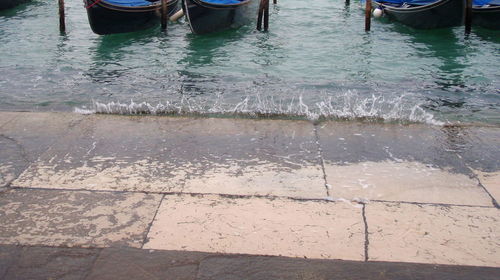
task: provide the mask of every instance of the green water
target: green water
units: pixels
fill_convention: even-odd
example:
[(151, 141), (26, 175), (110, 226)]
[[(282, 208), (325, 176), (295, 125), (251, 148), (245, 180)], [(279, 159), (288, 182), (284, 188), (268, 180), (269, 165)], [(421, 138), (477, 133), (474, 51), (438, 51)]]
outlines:
[(159, 27), (141, 32), (103, 36), (93, 34), (89, 27), (85, 9), (81, 1), (66, 1), (67, 35), (61, 36), (58, 30), (57, 1), (36, 0), (31, 3), (0, 13), (0, 110), (42, 110), (126, 113), (159, 113), (278, 114), (293, 117), (370, 118), (394, 121), (500, 123), (500, 32), (478, 28), (465, 37), (463, 27), (427, 31), (417, 30), (383, 19), (372, 21), (372, 32), (364, 32), (364, 14), (356, 2), (348, 6), (342, 0), (283, 0), (271, 8), (270, 31), (266, 33), (256, 31), (254, 25), (210, 35), (192, 35), (185, 21), (169, 25), (168, 34), (161, 33)]

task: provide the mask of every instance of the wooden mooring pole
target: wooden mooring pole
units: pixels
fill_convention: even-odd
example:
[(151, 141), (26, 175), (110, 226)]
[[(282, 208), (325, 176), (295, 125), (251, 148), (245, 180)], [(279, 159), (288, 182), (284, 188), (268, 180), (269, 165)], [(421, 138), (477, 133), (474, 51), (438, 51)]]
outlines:
[(264, 31), (268, 31), (269, 27), (269, 0), (265, 0), (264, 17)]
[(259, 6), (258, 18), (257, 25), (257, 30), (261, 31), (262, 29), (262, 23), (264, 23), (264, 31), (268, 31), (269, 23), (269, 0), (261, 0)]
[(167, 1), (169, 0), (161, 0), (161, 29), (162, 31), (166, 31), (167, 27), (168, 17), (168, 8)]
[(258, 31), (261, 31), (262, 29), (263, 10), (262, 8), (263, 6), (263, 1), (265, 0), (260, 0), (258, 11), (257, 28)]
[(64, 0), (58, 0), (59, 10), (59, 29), (61, 33), (65, 33), (66, 32), (65, 17), (65, 7)]
[(365, 31), (370, 31), (371, 27), (371, 19), (372, 1), (370, 0), (366, 0), (365, 15)]
[(472, 5), (473, 1), (471, 0), (466, 0), (465, 14), (465, 18), (464, 22), (465, 26), (465, 33), (468, 34), (471, 32), (472, 18)]

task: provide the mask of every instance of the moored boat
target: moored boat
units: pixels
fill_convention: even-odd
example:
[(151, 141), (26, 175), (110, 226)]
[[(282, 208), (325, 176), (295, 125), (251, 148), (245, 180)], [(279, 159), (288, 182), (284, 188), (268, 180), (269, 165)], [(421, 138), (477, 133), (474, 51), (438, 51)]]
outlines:
[(2, 10), (12, 8), (16, 6), (30, 1), (31, 0), (0, 0), (0, 10)]
[(472, 15), (472, 23), (485, 28), (492, 29), (500, 30), (500, 0), (473, 0)]
[(257, 13), (259, 0), (183, 0), (182, 6), (192, 32), (196, 34), (203, 34), (239, 27), (250, 22), (257, 17)]
[(427, 29), (442, 28), (456, 26), (463, 24), (465, 7), (465, 0), (378, 0), (373, 2), (373, 6), (382, 10), (385, 15), (390, 18), (417, 29)]
[[(161, 0), (83, 0), (87, 11), (90, 26), (94, 33), (102, 35), (108, 34), (132, 32), (146, 29), (159, 24), (160, 11), (161, 7)], [(178, 9), (178, 0), (167, 0), (168, 15), (174, 14)]]

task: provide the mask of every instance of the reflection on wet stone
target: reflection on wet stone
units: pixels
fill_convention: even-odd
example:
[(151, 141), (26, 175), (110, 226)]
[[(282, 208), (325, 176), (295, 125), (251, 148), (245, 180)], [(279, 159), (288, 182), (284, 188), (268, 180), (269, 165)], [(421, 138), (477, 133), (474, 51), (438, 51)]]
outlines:
[(314, 198), (326, 197), (324, 182), (312, 124), (305, 122), (249, 120), (203, 119), (149, 117), (130, 117), (92, 116), (81, 124), (81, 129), (72, 133), (49, 152), (45, 154), (20, 177), (14, 184), (20, 187), (46, 187), (70, 189), (117, 190), (159, 192), (178, 192), (274, 195)]
[(0, 112), (0, 119), (10, 120), (0, 127), (0, 188), (8, 184), (17, 177), (34, 161), (44, 152), (50, 149), (51, 145), (67, 133), (81, 120), (82, 116), (73, 114), (27, 113), (16, 113)]
[(492, 206), (492, 199), (478, 183), (470, 169), (459, 155), (469, 141), (458, 132), (447, 128), (442, 129), (421, 125), (374, 124), (325, 122), (320, 124), (318, 132), (323, 156), (327, 182), (331, 187), (329, 194), (334, 198), (379, 200), (470, 205)]

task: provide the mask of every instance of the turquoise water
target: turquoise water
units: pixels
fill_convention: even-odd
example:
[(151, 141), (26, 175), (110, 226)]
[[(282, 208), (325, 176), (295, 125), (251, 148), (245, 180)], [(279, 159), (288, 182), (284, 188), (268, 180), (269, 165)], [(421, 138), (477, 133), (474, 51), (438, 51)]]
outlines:
[(35, 0), (29, 4), (0, 13), (0, 110), (60, 111), (134, 113), (279, 115), (304, 118), (365, 118), (389, 121), (440, 123), (445, 122), (475, 122), (500, 124), (500, 32), (477, 28), (466, 38), (463, 27), (426, 31), (415, 30), (385, 19), (373, 20), (371, 33), (364, 32), (364, 14), (356, 2), (348, 6), (342, 0), (283, 0), (271, 8), (270, 33), (256, 32), (254, 25), (210, 35), (192, 35), (185, 21), (169, 25), (168, 34), (161, 33), (159, 27), (141, 32), (103, 36), (92, 34), (81, 0), (66, 1), (67, 34), (61, 37), (58, 30), (57, 1)]

